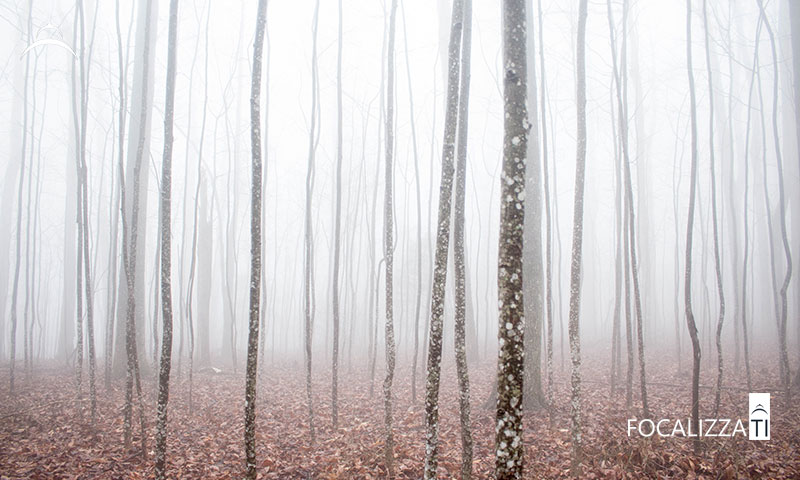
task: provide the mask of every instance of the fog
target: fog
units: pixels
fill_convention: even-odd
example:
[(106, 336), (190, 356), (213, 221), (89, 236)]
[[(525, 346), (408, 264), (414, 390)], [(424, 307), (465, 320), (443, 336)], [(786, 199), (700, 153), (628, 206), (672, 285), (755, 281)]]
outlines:
[[(0, 2), (0, 358), (3, 373), (25, 385), (33, 371), (54, 368), (63, 376), (97, 358), (97, 381), (121, 386), (132, 374), (125, 328), (133, 328), (145, 384), (157, 376), (163, 335), (162, 181), (170, 181), (172, 376), (219, 370), (243, 379), (252, 329), (252, 285), (261, 292), (256, 310), (259, 369), (300, 382), (308, 368), (309, 384), (327, 401), (332, 359), (352, 387), (351, 375), (378, 391), (387, 366), (387, 312), (391, 310), (398, 369), (394, 382), (413, 383), (416, 397), (439, 371), (428, 358), (437, 300), (434, 277), (448, 103), (448, 55), (452, 3), (400, 0), (391, 30), (391, 2), (268, 2), (260, 72), (260, 148), (253, 146), (251, 107), (258, 2), (180, 1), (176, 20), (174, 116), (168, 116), (169, 0)], [(692, 351), (686, 304), (688, 296), (702, 351), (703, 385), (715, 385), (720, 308), (724, 308), (719, 340), (727, 384), (751, 387), (750, 372), (770, 368), (769, 385), (789, 386), (800, 350), (800, 187), (798, 87), (800, 36), (789, 1), (757, 1), (691, 0), (692, 94), (687, 63), (687, 14), (684, 2), (589, 1), (584, 60), (579, 58), (579, 2), (525, 0), (527, 36), (527, 156), (523, 281), (526, 362), (535, 357), (537, 381), (552, 402), (552, 372), (566, 383), (576, 358), (570, 348), (570, 310), (575, 224), (582, 224), (576, 340), (585, 352), (584, 366), (623, 386), (622, 353), (627, 333), (627, 366), (636, 354), (644, 381), (644, 357), (688, 388)], [(475, 2), (472, 9), (469, 87), (468, 126), (463, 231), (466, 351), (473, 379), (502, 370), (503, 301), (498, 302), (502, 191), (508, 72), (517, 66), (504, 64), (502, 7), (494, 2)], [(457, 362), (457, 274), (452, 257), (458, 241), (448, 237), (441, 359), (446, 371)], [(253, 283), (251, 232), (254, 148), (263, 152), (259, 285)], [(576, 160), (581, 121), (585, 122), (585, 181), (582, 218), (575, 220)], [(386, 246), (387, 132), (391, 132), (392, 246)], [(628, 247), (628, 211), (623, 158), (630, 167), (634, 246)], [(129, 237), (133, 223), (137, 227), (135, 287), (128, 284)], [(137, 154), (142, 153), (138, 219), (131, 214)], [(165, 125), (172, 125), (171, 177), (164, 177)], [(578, 111), (579, 62), (585, 62), (585, 119)], [(393, 258), (393, 301), (387, 309), (387, 259)], [(696, 205), (690, 205), (694, 143), (696, 150)], [(627, 262), (636, 254), (637, 270), (625, 275)], [(337, 161), (340, 157), (340, 204), (337, 208)], [(85, 161), (85, 188), (75, 166)], [(687, 225), (695, 231), (687, 254)], [(345, 478), (366, 478), (347, 467)], [(300, 473), (280, 469), (285, 478), (299, 478)], [(714, 395), (704, 390), (705, 409)], [(638, 332), (644, 344), (633, 352)], [(395, 62), (387, 69), (390, 44)]]

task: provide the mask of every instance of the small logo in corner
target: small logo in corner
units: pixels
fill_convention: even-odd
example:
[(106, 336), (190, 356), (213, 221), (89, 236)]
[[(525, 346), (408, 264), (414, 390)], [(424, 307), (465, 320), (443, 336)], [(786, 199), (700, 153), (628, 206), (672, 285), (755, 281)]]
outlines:
[(770, 393), (749, 393), (749, 440), (770, 440)]

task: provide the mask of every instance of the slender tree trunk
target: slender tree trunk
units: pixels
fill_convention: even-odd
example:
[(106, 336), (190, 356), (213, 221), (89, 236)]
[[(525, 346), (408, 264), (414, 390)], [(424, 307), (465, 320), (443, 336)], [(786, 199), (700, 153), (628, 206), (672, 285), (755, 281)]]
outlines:
[(773, 62), (773, 97), (772, 114), (773, 134), (778, 175), (780, 223), (781, 227), (781, 236), (786, 262), (786, 267), (783, 281), (779, 293), (781, 304), (778, 332), (781, 379), (787, 402), (790, 397), (790, 383), (791, 379), (786, 337), (788, 309), (788, 289), (791, 280), (793, 263), (786, 225), (784, 176), (783, 171), (783, 162), (779, 132), (778, 108), (779, 84), (778, 58), (774, 34), (766, 14), (762, 0), (757, 0), (763, 22), (769, 36)]
[(394, 136), (394, 51), (397, 0), (392, 0), (389, 19), (389, 30), (387, 55), (386, 132), (385, 157), (384, 238), (384, 249), (386, 276), (385, 280), (386, 284), (386, 323), (385, 328), (386, 354), (386, 376), (383, 384), (385, 413), (384, 420), (386, 433), (385, 446), (385, 460), (389, 479), (394, 478), (394, 452), (392, 390), (396, 358), (394, 332), (393, 309), (393, 257), (394, 251), (393, 228), (393, 170)]
[(423, 270), (422, 265), (422, 210), (420, 186), (419, 165), (413, 97), (411, 70), (408, 52), (408, 39), (405, 16), (404, 6), (401, 2), (401, 12), (403, 16), (403, 27), (404, 49), (409, 99), (410, 117), (415, 178), (417, 223), (417, 274), (413, 336), (412, 379), (412, 400), (416, 403), (416, 384), (419, 349), (419, 323), (421, 304)]
[[(691, 0), (687, 0), (686, 6), (687, 64), (690, 92), (691, 126), (691, 159), (690, 190), (687, 226), (686, 250), (684, 286), (685, 311), (689, 333), (692, 342), (693, 358), (692, 391), (691, 408), (692, 422), (695, 426), (695, 431), (699, 430), (699, 383), (701, 352), (701, 347), (692, 308), (692, 246), (694, 217), (697, 183), (697, 166), (698, 162), (697, 139), (697, 122), (696, 99), (692, 58), (691, 25), (692, 12), (691, 7)], [(700, 446), (699, 436), (694, 443), (695, 452), (699, 452)]]
[(470, 414), (470, 386), (467, 361), (468, 357), (466, 337), (467, 313), (467, 296), (464, 240), (466, 175), (469, 104), (472, 13), (472, 0), (463, 0), (463, 22), (461, 48), (459, 105), (458, 118), (458, 134), (454, 223), (453, 231), (454, 251), (453, 257), (454, 261), (456, 295), (454, 340), (459, 389), (459, 398), (462, 452), (461, 479), (468, 480), (472, 478), (473, 449)]
[(431, 317), (427, 361), (425, 411), (426, 437), (426, 450), (424, 479), (436, 479), (438, 464), (439, 430), (439, 393), (440, 383), (444, 310), (446, 290), (447, 260), (449, 248), (451, 209), (459, 109), (459, 91), (460, 55), (464, 22), (464, 0), (454, 0), (452, 5), (450, 37), (448, 51), (448, 79), (442, 159), (442, 169), (439, 192), (439, 200), (436, 243), (431, 300)]
[(312, 90), (311, 119), (309, 137), (308, 165), (306, 180), (306, 200), (304, 246), (304, 338), (307, 400), (308, 404), (308, 417), (311, 443), (314, 444), (315, 438), (311, 379), (312, 369), (312, 336), (314, 311), (313, 296), (313, 240), (312, 207), (314, 176), (314, 163), (316, 147), (316, 119), (318, 100), (317, 43), (317, 31), (320, 0), (316, 0), (313, 20), (312, 67)]
[(260, 100), (262, 57), (266, 17), (267, 0), (259, 0), (254, 47), (250, 105), (251, 109), (252, 179), (251, 188), (251, 260), (249, 326), (248, 347), (246, 372), (244, 433), (247, 472), (246, 477), (253, 480), (257, 477), (256, 449), (255, 438), (256, 388), (258, 361), (259, 318), (262, 258), (262, 158)]
[(160, 480), (166, 478), (167, 418), (167, 411), (169, 395), (173, 328), (171, 272), (171, 210), (172, 162), (175, 92), (177, 53), (177, 34), (178, 0), (170, 0), (169, 20), (167, 75), (164, 128), (164, 148), (162, 161), (160, 229), (161, 237), (160, 261), (161, 273), (161, 300), (163, 323), (158, 389), (155, 461), (155, 477)]
[(524, 320), (522, 255), (523, 251), (525, 172), (526, 168), (528, 133), (526, 44), (527, 28), (525, 20), (526, 5), (524, 0), (504, 0), (503, 4), (504, 130), (499, 249), (498, 282), (499, 315), (498, 336), (500, 344), (498, 354), (495, 453), (495, 475), (498, 480), (521, 479), (523, 471), (523, 447), (522, 436), (524, 357)]
[(587, 0), (580, 0), (579, 7), (576, 60), (577, 64), (577, 149), (574, 208), (570, 290), (569, 339), (572, 364), (571, 383), (571, 415), (572, 457), (571, 476), (578, 477), (581, 473), (582, 449), (581, 441), (582, 417), (580, 389), (581, 385), (580, 370), (580, 336), (579, 332), (580, 312), (584, 196), (585, 168), (587, 140), (586, 123), (586, 83), (585, 62), (587, 7)]
[(342, 117), (342, 0), (338, 0), (338, 42), (337, 65), (337, 149), (335, 181), (334, 245), (333, 262), (332, 297), (333, 319), (332, 372), (332, 421), (334, 429), (338, 428), (338, 379), (340, 316), (340, 291), (339, 280), (340, 274), (341, 222), (342, 158), (343, 141), (342, 136), (343, 129)]
[(719, 303), (718, 319), (716, 327), (717, 373), (717, 380), (715, 396), (714, 414), (716, 418), (720, 405), (720, 396), (722, 384), (723, 370), (722, 340), (721, 338), (725, 312), (725, 304), (722, 278), (719, 239), (719, 231), (717, 217), (717, 203), (714, 142), (714, 88), (710, 49), (710, 38), (707, 10), (707, 0), (703, 0), (703, 12), (705, 47), (709, 95), (709, 114), (710, 170), (712, 205), (712, 215), (714, 250), (715, 270)]

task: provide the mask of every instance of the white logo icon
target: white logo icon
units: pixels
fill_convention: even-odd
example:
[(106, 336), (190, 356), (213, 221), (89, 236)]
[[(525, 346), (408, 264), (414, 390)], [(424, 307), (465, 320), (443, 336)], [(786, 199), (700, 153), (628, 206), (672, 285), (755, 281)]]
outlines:
[(749, 440), (770, 440), (770, 393), (749, 393)]

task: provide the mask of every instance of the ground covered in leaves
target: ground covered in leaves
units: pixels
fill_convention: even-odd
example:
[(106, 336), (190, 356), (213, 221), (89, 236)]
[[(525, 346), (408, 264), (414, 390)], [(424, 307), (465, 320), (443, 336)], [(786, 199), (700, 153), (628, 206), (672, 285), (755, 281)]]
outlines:
[[(38, 367), (28, 374), (19, 371), (16, 397), (9, 397), (8, 365), (0, 369), (0, 478), (153, 478), (154, 378), (144, 378), (148, 455), (143, 459), (138, 450), (138, 430), (130, 450), (123, 444), (123, 418), (124, 380), (115, 381), (109, 390), (98, 384), (98, 420), (92, 427), (86, 399), (81, 417), (76, 406), (75, 372), (63, 368)], [(584, 478), (800, 478), (800, 411), (795, 400), (789, 409), (783, 394), (777, 390), (776, 360), (759, 360), (758, 378), (754, 378), (754, 391), (771, 391), (771, 441), (755, 442), (742, 437), (704, 439), (701, 452), (695, 455), (691, 439), (627, 436), (627, 418), (641, 417), (638, 393), (634, 398), (634, 410), (626, 412), (624, 388), (610, 396), (606, 353), (584, 362)], [(268, 361), (258, 385), (257, 436), (260, 479), (362, 479), (385, 478), (382, 379), (380, 370), (372, 386), (367, 368), (344, 368), (340, 376), (339, 429), (331, 428), (330, 379), (322, 370), (314, 372), (315, 443), (310, 442), (304, 375), (301, 364), (270, 365)], [(244, 381), (242, 372), (203, 370), (194, 373), (192, 409), (189, 404), (188, 375), (174, 376), (169, 406), (168, 469), (170, 478), (241, 478), (244, 472), (243, 427)], [(568, 476), (570, 461), (568, 370), (556, 370), (555, 407), (528, 411), (525, 418), (526, 478), (555, 478)], [(409, 368), (398, 368), (395, 387), (395, 468), (398, 478), (421, 478), (424, 453), (424, 381), (418, 380), (417, 402), (412, 401)], [(487, 360), (471, 367), (475, 478), (490, 478), (493, 467), (494, 411), (485, 407), (495, 376), (493, 363)], [(649, 399), (653, 418), (687, 419), (690, 399), (688, 373), (678, 374), (671, 355), (652, 356), (648, 362)], [(457, 479), (460, 465), (460, 443), (455, 368), (445, 365), (441, 395), (440, 477)], [(748, 391), (729, 374), (718, 418), (740, 419), (747, 425)], [(701, 417), (712, 418), (713, 389), (701, 388)], [(703, 365), (703, 385), (713, 385), (715, 365)]]

